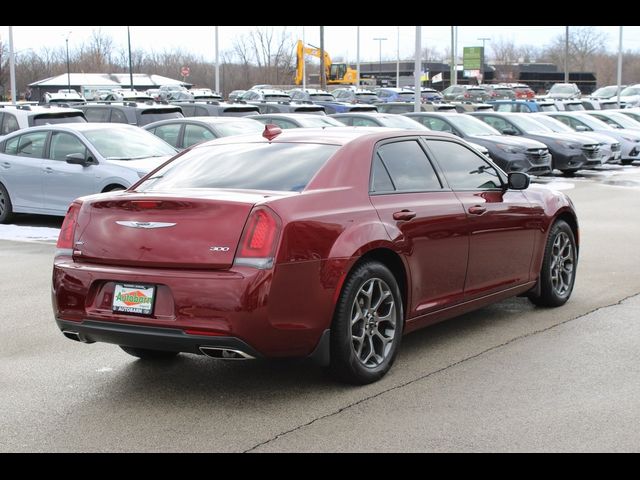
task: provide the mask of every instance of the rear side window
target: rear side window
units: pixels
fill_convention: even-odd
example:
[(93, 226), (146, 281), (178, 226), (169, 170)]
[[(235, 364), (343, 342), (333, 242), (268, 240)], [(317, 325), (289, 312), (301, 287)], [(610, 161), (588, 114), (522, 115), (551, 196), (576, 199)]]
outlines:
[(5, 135), (13, 132), (19, 129), (19, 126), (15, 116), (9, 113), (5, 113), (0, 131), (0, 135)]
[(428, 145), (442, 169), (451, 188), (455, 190), (481, 190), (501, 188), (502, 184), (497, 170), (479, 156), (464, 146), (451, 142), (431, 140)]
[(85, 116), (89, 122), (93, 122), (104, 123), (109, 122), (109, 117), (110, 109), (106, 108), (87, 108), (85, 111)]
[(125, 114), (121, 111), (116, 109), (112, 109), (111, 114), (111, 123), (120, 123), (127, 124), (128, 122)]
[[(425, 153), (416, 140), (410, 140), (385, 144), (379, 147), (376, 154), (385, 170), (388, 174), (395, 191), (415, 191), (438, 190), (442, 188), (441, 184)], [(383, 187), (387, 184), (380, 166), (374, 162), (374, 191), (376, 191), (376, 185)]]
[(22, 135), (19, 137), (19, 141), (17, 149), (17, 155), (22, 156), (36, 158), (43, 158), (45, 142), (49, 132), (43, 131), (41, 132), (35, 132)]
[(187, 188), (215, 188), (284, 191), (302, 191), (317, 172), (340, 147), (335, 145), (272, 143), (245, 143), (241, 144), (220, 145), (196, 148), (167, 165), (138, 187), (138, 191), (163, 191)]

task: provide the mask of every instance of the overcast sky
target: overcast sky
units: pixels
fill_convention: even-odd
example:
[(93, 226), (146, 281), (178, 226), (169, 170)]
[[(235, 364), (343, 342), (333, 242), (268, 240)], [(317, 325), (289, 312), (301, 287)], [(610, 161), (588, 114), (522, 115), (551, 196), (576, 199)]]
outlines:
[[(137, 49), (161, 51), (179, 48), (214, 60), (214, 26), (131, 26), (132, 49)], [(100, 29), (111, 36), (118, 47), (126, 47), (127, 37), (127, 26), (14, 26), (13, 31), (16, 52), (28, 49), (38, 50), (44, 45), (51, 47), (64, 47), (66, 37), (69, 31), (69, 45), (71, 50), (89, 39), (93, 29)], [(511, 39), (517, 44), (547, 45), (553, 37), (564, 33), (565, 26), (459, 26), (458, 31), (459, 39), (458, 44), (460, 54), (463, 46), (481, 45), (480, 37), (490, 37), (486, 44), (489, 53), (492, 39)], [(379, 59), (380, 47), (383, 59), (396, 59), (398, 26), (361, 26), (360, 31), (361, 60), (374, 61)], [(357, 43), (356, 26), (325, 26), (325, 48), (332, 57), (346, 57), (355, 62)], [(450, 43), (450, 26), (422, 26), (422, 45), (436, 48), (441, 51)], [(236, 26), (220, 26), (219, 31), (221, 51), (231, 48), (234, 38), (248, 32), (256, 27)], [(415, 43), (415, 26), (400, 26), (400, 56), (405, 58), (413, 54)], [(623, 30), (623, 49), (640, 49), (640, 26), (626, 26)], [(611, 51), (617, 51), (619, 26), (599, 26), (595, 27), (607, 35), (606, 48)], [(305, 26), (305, 42), (319, 46), (319, 26)], [(278, 31), (283, 28), (292, 33), (294, 38), (302, 38), (303, 26), (275, 27)], [(0, 40), (8, 43), (8, 26), (0, 26)], [(378, 42), (373, 38), (387, 38)]]

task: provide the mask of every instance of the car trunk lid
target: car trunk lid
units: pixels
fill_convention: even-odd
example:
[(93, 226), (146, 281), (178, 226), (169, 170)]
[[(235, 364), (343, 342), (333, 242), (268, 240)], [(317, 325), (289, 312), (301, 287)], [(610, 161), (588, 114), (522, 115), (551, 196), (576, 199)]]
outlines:
[(233, 263), (235, 252), (246, 221), (254, 205), (264, 199), (266, 195), (251, 193), (225, 191), (207, 192), (188, 191), (188, 196), (174, 195), (133, 194), (127, 193), (104, 198), (97, 197), (84, 204), (79, 215), (74, 250), (74, 260), (116, 265), (202, 269), (228, 269)]

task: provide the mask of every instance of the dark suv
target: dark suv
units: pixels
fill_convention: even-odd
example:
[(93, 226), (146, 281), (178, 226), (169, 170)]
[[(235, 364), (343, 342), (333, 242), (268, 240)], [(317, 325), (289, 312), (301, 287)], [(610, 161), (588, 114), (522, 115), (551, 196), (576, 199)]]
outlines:
[(123, 123), (140, 126), (161, 120), (183, 117), (182, 111), (180, 107), (175, 105), (164, 105), (151, 102), (146, 103), (128, 102), (100, 102), (96, 103), (90, 103), (76, 107), (84, 112), (88, 122), (113, 123)]

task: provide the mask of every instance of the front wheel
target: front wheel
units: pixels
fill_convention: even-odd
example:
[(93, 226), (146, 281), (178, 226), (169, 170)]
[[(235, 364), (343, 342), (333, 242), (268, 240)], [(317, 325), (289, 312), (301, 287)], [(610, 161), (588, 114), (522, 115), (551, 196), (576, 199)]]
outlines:
[(121, 344), (120, 348), (127, 353), (131, 355), (139, 358), (145, 360), (163, 360), (170, 359), (178, 355), (178, 352), (155, 350), (134, 347), (122, 346)]
[(540, 295), (529, 295), (530, 300), (538, 306), (555, 307), (563, 305), (569, 298), (572, 292), (575, 280), (577, 261), (577, 249), (573, 232), (567, 223), (559, 219), (551, 228), (546, 244), (542, 268), (539, 276), (540, 288)]
[(384, 376), (393, 364), (401, 340), (403, 327), (403, 309), (400, 292), (395, 278), (388, 268), (379, 262), (367, 261), (356, 267), (346, 280), (336, 308), (331, 330), (331, 359), (330, 368), (333, 374), (341, 380), (355, 384), (367, 384), (378, 380)]

